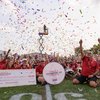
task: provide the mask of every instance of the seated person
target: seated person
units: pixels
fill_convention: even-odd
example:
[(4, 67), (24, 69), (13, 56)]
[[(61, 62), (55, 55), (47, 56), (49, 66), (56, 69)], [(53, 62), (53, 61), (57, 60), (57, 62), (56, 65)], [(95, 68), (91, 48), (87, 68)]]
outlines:
[(97, 77), (96, 76), (99, 72), (99, 67), (96, 60), (92, 57), (92, 55), (90, 51), (87, 51), (86, 55), (85, 53), (84, 55), (83, 51), (82, 47), (83, 49), (82, 44), (82, 40), (80, 40), (79, 44), (80, 42), (80, 49), (82, 61), (82, 68), (80, 76), (77, 77), (73, 79), (73, 84), (77, 84), (81, 83), (81, 84), (85, 82), (87, 82), (90, 86), (95, 88), (95, 86), (96, 88), (98, 84), (97, 83)]
[(37, 82), (41, 84), (42, 85), (44, 85), (46, 82), (44, 78), (43, 77), (43, 70), (46, 64), (45, 61), (42, 61), (38, 62), (38, 64), (35, 69), (36, 69), (36, 74)]

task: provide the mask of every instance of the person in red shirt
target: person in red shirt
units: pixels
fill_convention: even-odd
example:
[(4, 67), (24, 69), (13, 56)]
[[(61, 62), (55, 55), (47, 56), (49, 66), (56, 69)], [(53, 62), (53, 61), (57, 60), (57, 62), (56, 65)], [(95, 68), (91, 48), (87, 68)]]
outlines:
[(77, 69), (77, 65), (76, 60), (73, 59), (70, 64), (70, 67), (75, 73)]
[(44, 85), (46, 82), (43, 76), (43, 70), (46, 64), (44, 61), (40, 61), (39, 63), (38, 61), (38, 64), (35, 69), (36, 69), (36, 74), (37, 82), (41, 84), (42, 85)]
[(84, 55), (82, 47), (82, 41), (81, 39), (79, 43), (80, 45), (80, 49), (82, 61), (82, 66), (81, 75), (76, 78), (73, 79), (73, 84), (77, 84), (81, 83), (81, 84), (85, 82), (88, 82), (90, 86), (95, 88), (97, 86), (97, 82), (95, 81), (97, 81), (97, 77), (96, 76), (99, 72), (99, 67), (96, 60), (92, 57), (92, 55), (90, 51), (87, 51), (86, 55)]
[(5, 69), (6, 69), (6, 60), (2, 60), (1, 62), (0, 60), (0, 70)]
[(9, 49), (3, 60), (0, 61), (0, 70), (5, 69), (7, 69), (7, 65), (9, 61), (8, 59), (8, 55), (11, 50)]

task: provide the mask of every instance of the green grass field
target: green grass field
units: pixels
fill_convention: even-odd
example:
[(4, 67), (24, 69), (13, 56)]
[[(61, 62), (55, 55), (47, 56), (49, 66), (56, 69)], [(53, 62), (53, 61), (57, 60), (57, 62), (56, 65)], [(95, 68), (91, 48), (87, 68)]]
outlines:
[[(65, 94), (65, 97), (69, 100), (100, 100), (100, 87), (94, 88), (89, 87), (87, 84), (79, 85), (73, 85), (71, 81), (72, 80), (67, 80), (66, 78), (63, 82), (58, 85), (50, 85), (51, 90), (53, 98), (53, 100), (58, 100), (53, 97), (58, 93), (73, 93), (71, 92), (75, 93), (79, 93), (84, 95), (83, 96), (82, 98), (74, 97), (73, 97), (69, 94)], [(30, 85), (32, 86), (24, 86), (12, 87), (0, 88), (0, 100), (9, 100), (11, 96), (22, 93), (33, 93), (40, 94), (42, 96), (42, 100), (46, 100), (45, 95), (46, 94), (45, 91), (45, 86), (37, 85), (32, 85), (34, 86)], [(22, 97), (21, 100), (31, 100), (31, 95), (26, 95)], [(85, 99), (82, 99), (83, 98)]]
[[(72, 84), (71, 80), (67, 80), (65, 79), (61, 84), (54, 86), (50, 86), (52, 92), (53, 98), (55, 94), (60, 93), (69, 93), (73, 92), (74, 93), (78, 93), (83, 94), (83, 98), (87, 100), (100, 100), (100, 87), (94, 88), (89, 87), (88, 84), (84, 84), (74, 85)], [(81, 99), (76, 98), (78, 97), (75, 98), (67, 94), (65, 94), (65, 95), (67, 99), (65, 100), (69, 99), (67, 100), (83, 100)]]
[[(42, 95), (42, 97), (44, 97), (45, 91), (45, 90), (44, 86), (36, 85), (31, 86), (33, 85), (29, 86), (24, 86), (12, 87), (0, 88), (0, 100), (9, 100), (11, 96), (16, 95), (14, 94), (27, 93), (34, 93)], [(20, 99), (23, 100), (31, 100), (31, 96), (29, 95), (25, 95), (27, 96), (24, 96)]]

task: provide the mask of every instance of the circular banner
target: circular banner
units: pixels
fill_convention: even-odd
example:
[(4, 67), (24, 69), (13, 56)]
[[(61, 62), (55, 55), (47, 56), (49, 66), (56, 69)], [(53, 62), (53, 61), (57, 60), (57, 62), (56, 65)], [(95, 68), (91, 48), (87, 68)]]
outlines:
[(43, 76), (47, 83), (48, 82), (50, 84), (51, 84), (55, 85), (60, 83), (64, 80), (65, 76), (65, 71), (62, 65), (56, 62), (52, 62), (48, 64), (44, 67), (43, 72)]

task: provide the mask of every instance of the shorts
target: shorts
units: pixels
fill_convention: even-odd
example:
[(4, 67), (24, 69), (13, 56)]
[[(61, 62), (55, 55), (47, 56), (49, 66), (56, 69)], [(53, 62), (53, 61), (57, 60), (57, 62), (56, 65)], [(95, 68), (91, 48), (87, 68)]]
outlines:
[(42, 83), (38, 81), (38, 76), (36, 76), (36, 80), (37, 84), (41, 84)]
[(81, 83), (79, 84), (81, 84), (85, 82), (89, 83), (91, 81), (95, 81), (96, 82), (97, 81), (97, 77), (95, 76), (94, 76), (90, 78), (89, 78), (85, 76), (81, 75), (81, 76), (75, 78)]

